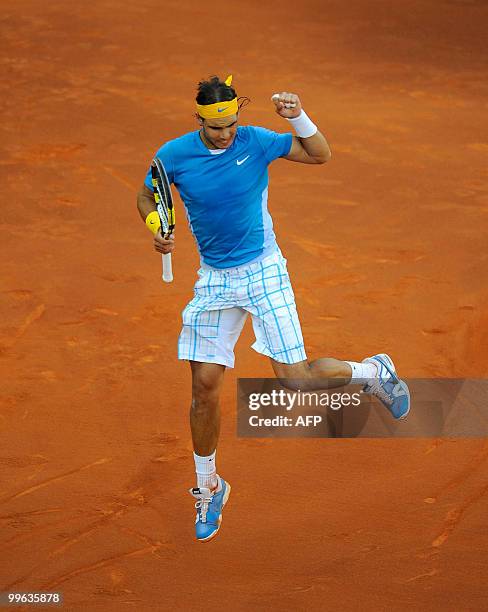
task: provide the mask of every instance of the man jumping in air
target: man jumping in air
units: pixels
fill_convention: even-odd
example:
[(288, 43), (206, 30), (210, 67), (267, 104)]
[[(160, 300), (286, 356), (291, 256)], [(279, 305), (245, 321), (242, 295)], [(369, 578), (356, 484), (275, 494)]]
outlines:
[[(201, 262), (193, 298), (183, 312), (183, 326), (178, 345), (178, 358), (189, 361), (192, 374), (192, 398), (190, 416), (197, 484), (190, 492), (196, 499), (196, 538), (206, 542), (216, 535), (222, 519), (222, 511), (230, 492), (230, 484), (217, 474), (215, 458), (220, 426), (219, 399), (226, 367), (234, 367), (234, 346), (250, 312), (256, 339), (253, 348), (270, 359), (273, 370), (284, 386), (294, 389), (294, 381), (299, 380), (302, 391), (324, 389), (324, 378), (329, 388), (353, 382), (363, 384), (365, 392), (376, 396), (396, 419), (405, 418), (410, 408), (410, 398), (407, 384), (398, 378), (392, 360), (384, 353), (356, 362), (325, 358), (308, 361), (286, 263), (277, 244), (268, 207), (268, 165), (277, 158), (308, 164), (323, 164), (330, 159), (331, 153), (326, 139), (304, 111), (296, 94), (283, 92), (272, 97), (276, 113), (294, 129), (296, 136), (289, 133), (280, 134), (260, 127), (238, 125), (240, 105), (230, 77), (223, 81), (215, 76), (199, 83), (196, 99), (196, 118), (200, 129), (165, 143), (156, 153), (165, 166), (169, 181), (176, 186), (184, 203), (190, 226), (199, 250)], [(138, 197), (138, 210), (145, 221), (155, 209), (150, 168)], [(174, 237), (165, 239), (157, 227), (153, 247), (161, 254), (174, 250)]]

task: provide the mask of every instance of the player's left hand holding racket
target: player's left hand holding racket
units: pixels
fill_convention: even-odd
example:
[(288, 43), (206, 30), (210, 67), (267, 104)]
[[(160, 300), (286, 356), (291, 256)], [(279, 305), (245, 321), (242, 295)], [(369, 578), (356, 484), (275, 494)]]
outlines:
[[(155, 201), (161, 224), (161, 234), (167, 240), (173, 232), (175, 227), (175, 217), (171, 189), (164, 166), (159, 158), (155, 157), (151, 164), (152, 183)], [(163, 270), (162, 277), (165, 282), (173, 282), (171, 253), (162, 254), (162, 264)]]

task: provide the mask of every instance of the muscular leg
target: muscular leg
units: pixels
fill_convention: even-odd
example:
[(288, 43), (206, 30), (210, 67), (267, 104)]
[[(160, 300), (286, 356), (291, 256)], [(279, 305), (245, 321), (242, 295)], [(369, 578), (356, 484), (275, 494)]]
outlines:
[(311, 391), (326, 388), (331, 388), (343, 386), (351, 382), (352, 370), (350, 365), (346, 362), (331, 358), (321, 358), (311, 362), (303, 361), (293, 364), (286, 364), (278, 362), (271, 358), (271, 363), (275, 373), (282, 385), (293, 390)]
[(225, 371), (225, 366), (219, 364), (195, 362), (191, 360), (192, 382), (192, 399), (190, 413), (190, 421), (194, 451), (198, 456), (207, 456), (213, 453), (217, 446), (220, 428), (220, 410), (219, 399)]
[(195, 526), (197, 540), (204, 542), (210, 540), (217, 534), (222, 518), (222, 510), (228, 499), (231, 489), (229, 483), (218, 476), (215, 459), (220, 427), (220, 415), (219, 398), (226, 366), (216, 364), (191, 361), (192, 381), (192, 400), (190, 414), (190, 419), (194, 450), (195, 469), (197, 478), (197, 486), (190, 489), (190, 492), (197, 501), (195, 505), (197, 512)]

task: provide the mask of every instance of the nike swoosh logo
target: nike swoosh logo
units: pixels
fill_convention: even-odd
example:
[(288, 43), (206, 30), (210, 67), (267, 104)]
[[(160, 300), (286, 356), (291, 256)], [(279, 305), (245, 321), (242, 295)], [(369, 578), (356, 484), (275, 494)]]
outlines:
[(224, 111), (229, 107), (226, 107), (222, 108), (217, 108), (217, 110), (219, 113)]
[(249, 155), (244, 158), (245, 159), (240, 160), (236, 160), (236, 162), (238, 166), (244, 163), (250, 156), (251, 155)]

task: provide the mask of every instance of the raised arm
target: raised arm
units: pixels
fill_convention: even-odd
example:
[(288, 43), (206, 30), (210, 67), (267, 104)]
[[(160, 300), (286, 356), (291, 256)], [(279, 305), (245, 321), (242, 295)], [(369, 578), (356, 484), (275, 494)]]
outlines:
[(330, 160), (331, 156), (330, 148), (324, 136), (306, 114), (303, 110), (298, 95), (287, 92), (273, 95), (272, 100), (275, 105), (277, 114), (286, 119), (291, 123), (294, 128), (297, 135), (293, 137), (292, 145), (289, 154), (283, 157), (290, 161), (309, 164), (322, 164)]

